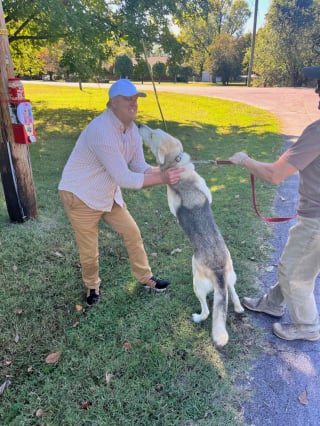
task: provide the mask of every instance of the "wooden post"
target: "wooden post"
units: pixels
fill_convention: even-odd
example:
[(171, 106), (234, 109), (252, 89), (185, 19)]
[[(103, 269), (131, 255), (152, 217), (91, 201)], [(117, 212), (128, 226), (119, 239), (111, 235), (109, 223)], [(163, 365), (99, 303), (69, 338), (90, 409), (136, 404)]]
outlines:
[(253, 69), (254, 55), (255, 46), (256, 34), (257, 17), (258, 9), (258, 1), (260, 0), (255, 0), (254, 14), (253, 31), (252, 37), (251, 48), (250, 58), (248, 70), (247, 87), (250, 87), (251, 83), (251, 77)]
[(35, 218), (37, 214), (37, 210), (35, 190), (33, 182), (32, 172), (28, 145), (14, 143), (14, 137), (8, 105), (9, 96), (8, 91), (8, 79), (15, 77), (9, 46), (8, 35), (6, 27), (2, 5), (2, 0), (0, 0), (0, 171), (7, 208), (11, 222), (23, 222), (31, 218)]

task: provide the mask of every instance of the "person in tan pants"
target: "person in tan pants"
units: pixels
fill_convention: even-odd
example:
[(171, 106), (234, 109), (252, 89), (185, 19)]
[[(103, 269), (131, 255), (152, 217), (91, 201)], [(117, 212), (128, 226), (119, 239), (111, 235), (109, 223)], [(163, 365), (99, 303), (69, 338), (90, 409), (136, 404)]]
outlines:
[[(277, 337), (287, 340), (300, 340), (315, 341), (320, 340), (320, 328), (319, 315), (314, 294), (315, 281), (320, 269), (320, 119), (309, 125), (294, 144), (273, 163), (264, 163), (256, 161), (243, 152), (236, 153), (229, 159), (234, 163), (242, 166), (255, 176), (272, 183), (278, 184), (294, 173), (299, 172), (299, 201), (297, 223), (290, 229), (289, 236), (278, 266), (278, 282), (265, 294), (261, 297), (255, 298), (247, 297), (243, 298), (243, 304), (247, 309), (280, 318), (284, 313), (285, 307), (287, 307), (290, 315), (291, 323), (274, 322), (273, 327), (273, 332)], [(302, 70), (306, 77), (317, 80), (316, 94), (320, 95), (320, 66), (317, 67), (307, 67)]]
[(136, 279), (147, 288), (152, 288), (156, 291), (164, 291), (169, 284), (169, 280), (158, 278), (152, 274), (139, 228), (128, 210), (122, 197), (121, 188), (139, 189), (156, 185), (177, 183), (184, 168), (173, 167), (164, 172), (160, 171), (159, 167), (153, 167), (145, 162), (141, 137), (134, 122), (137, 112), (137, 101), (140, 96), (145, 98), (146, 94), (137, 91), (136, 87), (127, 79), (120, 79), (110, 87), (107, 109), (89, 123), (80, 135), (72, 152), (64, 168), (59, 185), (59, 195), (74, 231), (79, 252), (83, 281), (87, 290), (86, 295), (87, 304), (91, 306), (98, 302), (100, 293), (98, 233), (101, 219), (120, 235), (124, 242), (127, 250), (132, 271)]

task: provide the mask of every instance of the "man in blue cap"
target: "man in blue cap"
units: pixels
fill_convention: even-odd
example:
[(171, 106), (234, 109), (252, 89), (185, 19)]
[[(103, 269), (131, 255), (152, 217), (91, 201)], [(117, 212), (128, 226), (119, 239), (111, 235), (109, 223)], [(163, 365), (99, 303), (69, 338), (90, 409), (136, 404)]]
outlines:
[(157, 278), (152, 273), (138, 226), (126, 207), (122, 197), (121, 188), (139, 189), (151, 186), (165, 184), (174, 184), (178, 182), (180, 173), (185, 169), (174, 167), (162, 173), (158, 167), (152, 167), (145, 162), (142, 140), (134, 121), (136, 117), (138, 108), (137, 101), (139, 97), (146, 97), (145, 93), (139, 92), (134, 85), (128, 79), (120, 79), (109, 88), (109, 95), (108, 108), (97, 117), (82, 131), (72, 152), (64, 168), (61, 180), (59, 184), (59, 194), (74, 231), (79, 252), (83, 281), (87, 290), (86, 295), (86, 302), (90, 306), (98, 302), (100, 291), (98, 232), (98, 226), (101, 219), (121, 236), (125, 244), (128, 254), (132, 271), (136, 279), (147, 288), (152, 288), (156, 291), (164, 291), (169, 284), (168, 280)]
[[(314, 287), (316, 278), (320, 270), (320, 119), (308, 126), (293, 145), (273, 163), (263, 163), (255, 160), (242, 152), (235, 153), (230, 159), (233, 163), (242, 166), (257, 177), (274, 184), (278, 184), (294, 173), (299, 172), (299, 201), (297, 223), (290, 229), (289, 236), (278, 266), (278, 281), (264, 296), (257, 298), (244, 297), (243, 304), (247, 309), (257, 312), (261, 312), (279, 318), (284, 314), (285, 307), (287, 307), (290, 315), (291, 323), (283, 323), (277, 322), (273, 324), (273, 332), (277, 337), (287, 340), (300, 340), (315, 341), (320, 340), (320, 330), (319, 316), (314, 295)], [(302, 72), (308, 78), (317, 80), (316, 94), (320, 95), (320, 66), (303, 68)], [(320, 109), (320, 101), (317, 108)]]

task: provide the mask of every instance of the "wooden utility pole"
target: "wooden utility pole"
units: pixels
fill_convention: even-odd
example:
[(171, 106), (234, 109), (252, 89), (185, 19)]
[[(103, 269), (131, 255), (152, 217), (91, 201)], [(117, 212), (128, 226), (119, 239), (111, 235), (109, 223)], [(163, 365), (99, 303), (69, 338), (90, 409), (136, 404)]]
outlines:
[(248, 70), (247, 87), (250, 87), (251, 81), (251, 76), (253, 68), (254, 56), (255, 45), (256, 35), (257, 16), (258, 10), (258, 0), (255, 0), (254, 14), (253, 29), (252, 40), (251, 45), (251, 49), (250, 60)]
[(37, 214), (37, 209), (35, 191), (33, 181), (31, 165), (28, 145), (15, 143), (8, 105), (9, 98), (8, 83), (8, 78), (14, 78), (14, 71), (9, 46), (8, 35), (5, 22), (2, 4), (2, 0), (0, 0), (0, 170), (3, 187), (8, 213), (11, 221), (20, 223), (31, 218), (35, 218)]

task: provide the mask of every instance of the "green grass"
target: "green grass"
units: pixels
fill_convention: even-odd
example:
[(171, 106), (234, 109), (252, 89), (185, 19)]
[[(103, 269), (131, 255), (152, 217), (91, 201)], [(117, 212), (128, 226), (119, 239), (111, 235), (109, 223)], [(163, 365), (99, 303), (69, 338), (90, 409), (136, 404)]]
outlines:
[[(38, 138), (37, 143), (29, 146), (38, 203), (38, 218), (19, 225), (9, 223), (3, 193), (0, 202), (0, 385), (9, 379), (11, 384), (0, 397), (0, 425), (101, 426), (154, 425), (169, 426), (242, 424), (240, 404), (250, 396), (238, 382), (246, 376), (250, 361), (263, 347), (261, 336), (246, 316), (236, 316), (230, 306), (228, 319), (229, 343), (222, 351), (215, 350), (211, 340), (211, 317), (202, 326), (191, 323), (191, 313), (199, 311), (199, 304), (192, 291), (191, 252), (189, 243), (168, 209), (165, 187), (161, 186), (138, 191), (123, 190), (126, 202), (141, 229), (154, 273), (172, 280), (171, 288), (163, 295), (145, 293), (132, 277), (122, 240), (103, 224), (100, 233), (101, 275), (103, 282), (101, 304), (90, 310), (77, 311), (75, 306), (83, 303), (83, 293), (78, 256), (73, 234), (57, 195), (57, 187), (63, 167), (79, 133), (105, 106), (106, 92), (101, 89), (87, 89), (25, 84), (26, 95), (32, 102)], [(225, 159), (239, 149), (262, 161), (272, 160), (278, 155), (282, 143), (278, 121), (267, 112), (238, 103), (200, 97), (161, 93), (159, 97), (169, 132), (181, 139), (185, 150), (195, 159)], [(252, 210), (249, 174), (239, 167), (201, 165), (196, 167), (212, 191), (214, 215), (231, 252), (238, 277), (237, 290), (240, 296), (257, 291), (257, 277), (268, 255), (269, 247), (265, 241), (273, 228), (257, 218)], [(149, 91), (147, 99), (141, 99), (138, 120), (153, 127), (163, 127), (153, 93)], [(274, 187), (258, 181), (257, 196), (259, 207), (265, 215), (271, 214)], [(63, 352), (59, 362), (53, 366), (45, 363), (46, 355), (57, 351)], [(146, 150), (146, 158), (154, 164), (152, 154)], [(132, 345), (130, 351), (124, 348), (126, 341)], [(40, 418), (36, 414), (40, 408), (44, 413)]]

